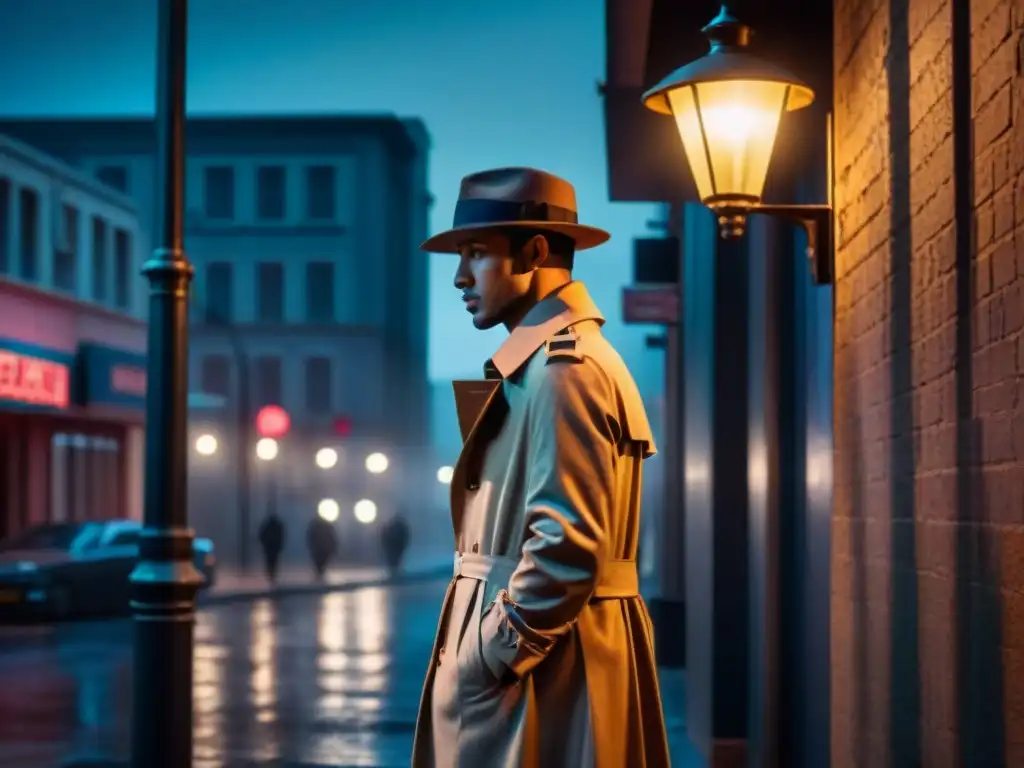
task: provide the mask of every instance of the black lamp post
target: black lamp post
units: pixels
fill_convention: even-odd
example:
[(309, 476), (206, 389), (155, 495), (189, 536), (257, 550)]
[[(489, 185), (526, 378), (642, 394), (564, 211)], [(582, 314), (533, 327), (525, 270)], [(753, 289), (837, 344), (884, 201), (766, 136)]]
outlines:
[(144, 528), (140, 541), (139, 561), (131, 576), (131, 607), (134, 614), (134, 681), (131, 764), (135, 768), (187, 768), (192, 765), (193, 635), (196, 593), (204, 579), (193, 565), (193, 532), (187, 528), (187, 425), (188, 297), (193, 270), (183, 250), (183, 213), (187, 0), (159, 0), (158, 24), (156, 125), (158, 134), (157, 179), (158, 209), (155, 252), (142, 268), (150, 284), (146, 426)]

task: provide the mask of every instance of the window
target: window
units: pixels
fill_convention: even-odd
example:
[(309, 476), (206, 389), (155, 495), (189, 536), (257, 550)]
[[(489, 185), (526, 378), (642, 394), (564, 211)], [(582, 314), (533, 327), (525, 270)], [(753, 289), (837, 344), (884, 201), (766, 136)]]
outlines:
[(108, 278), (108, 255), (107, 242), (108, 228), (105, 220), (97, 216), (92, 216), (92, 246), (91, 250), (92, 280), (92, 298), (96, 301), (106, 301), (108, 288), (107, 284)]
[(286, 180), (286, 172), (284, 166), (266, 166), (258, 168), (257, 174), (257, 210), (258, 218), (262, 220), (282, 220), (285, 216)]
[(333, 322), (335, 318), (335, 305), (334, 301), (335, 285), (335, 277), (334, 264), (330, 262), (312, 262), (307, 264), (306, 273), (306, 303), (307, 319), (311, 322)]
[(116, 165), (98, 167), (96, 173), (96, 177), (99, 181), (107, 186), (124, 193), (128, 193), (128, 172), (126, 166)]
[(306, 409), (311, 413), (323, 414), (331, 412), (331, 360), (326, 357), (314, 357), (306, 359)]
[(232, 220), (235, 215), (235, 188), (234, 168), (227, 166), (212, 166), (204, 169), (204, 213), (207, 218), (218, 220)]
[(20, 248), (19, 255), (20, 277), (27, 280), (38, 280), (39, 203), (39, 195), (31, 188), (22, 188), (19, 193), (20, 203), (20, 219), (19, 223), (20, 237)]
[(232, 284), (233, 272), (231, 263), (219, 262), (214, 262), (207, 265), (206, 272), (205, 299), (204, 318), (206, 323), (220, 324), (230, 323), (233, 318), (233, 297)]
[(282, 263), (272, 262), (267, 262), (258, 264), (257, 277), (257, 322), (282, 322), (284, 318), (284, 272)]
[(130, 288), (132, 280), (131, 236), (127, 231), (117, 228), (114, 234), (114, 302), (117, 307), (125, 309), (130, 308)]
[(57, 236), (54, 242), (53, 283), (55, 288), (65, 291), (75, 292), (77, 284), (77, 258), (78, 228), (79, 214), (76, 208), (68, 204), (62, 204), (60, 210)]
[(306, 169), (307, 218), (311, 220), (334, 220), (336, 213), (335, 167), (330, 166), (311, 166)]
[(0, 274), (6, 274), (10, 268), (10, 261), (9, 244), (11, 229), (10, 215), (11, 211), (11, 197), (12, 185), (8, 178), (0, 177)]
[(227, 356), (220, 355), (202, 357), (200, 368), (200, 388), (203, 393), (225, 397), (229, 396), (230, 382), (230, 362)]
[(280, 359), (276, 357), (258, 357), (255, 361), (255, 407), (259, 408), (268, 405), (280, 405), (282, 397), (282, 368)]

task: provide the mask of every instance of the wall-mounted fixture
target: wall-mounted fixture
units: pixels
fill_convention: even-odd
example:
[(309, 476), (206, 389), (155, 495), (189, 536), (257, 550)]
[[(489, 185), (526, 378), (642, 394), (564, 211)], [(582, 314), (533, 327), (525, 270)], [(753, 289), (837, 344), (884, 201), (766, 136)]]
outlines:
[[(702, 30), (711, 45), (709, 54), (678, 69), (644, 94), (643, 103), (651, 110), (674, 117), (701, 201), (717, 215), (722, 238), (735, 238), (743, 236), (748, 215), (760, 214), (789, 219), (803, 227), (808, 239), (807, 249), (813, 280), (819, 285), (833, 282), (834, 216), (831, 204), (778, 205), (761, 203), (765, 181), (783, 112), (801, 109), (813, 103), (814, 91), (784, 69), (749, 53), (748, 47), (752, 29), (735, 18), (723, 4), (718, 16)], [(828, 168), (830, 189), (832, 167)]]

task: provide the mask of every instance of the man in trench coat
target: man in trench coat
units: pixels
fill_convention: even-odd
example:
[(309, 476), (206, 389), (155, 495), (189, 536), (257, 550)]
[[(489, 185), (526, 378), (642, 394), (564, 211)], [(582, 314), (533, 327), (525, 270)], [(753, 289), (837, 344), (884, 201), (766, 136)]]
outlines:
[(571, 279), (574, 254), (607, 241), (608, 233), (577, 223), (575, 193), (568, 181), (532, 168), (505, 168), (473, 174), (463, 179), (453, 228), (424, 242), (422, 250), (459, 254), (455, 282), (478, 329), (504, 324), (510, 335), (485, 366), (484, 381), (456, 382), (456, 399), (464, 442), (451, 485), (451, 509), (455, 540), (455, 572), (445, 596), (418, 717), (412, 761), (414, 768), (658, 768), (670, 765), (648, 611), (638, 593), (637, 550), (640, 532), (641, 462), (656, 450), (642, 401), (628, 369), (600, 331), (604, 320), (582, 284)]

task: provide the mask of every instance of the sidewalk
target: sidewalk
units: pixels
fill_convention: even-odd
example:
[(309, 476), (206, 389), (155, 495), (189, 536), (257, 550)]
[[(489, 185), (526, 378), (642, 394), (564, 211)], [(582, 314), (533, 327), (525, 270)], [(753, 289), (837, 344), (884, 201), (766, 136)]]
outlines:
[(442, 558), (420, 558), (407, 563), (396, 576), (391, 576), (385, 568), (370, 566), (341, 567), (329, 569), (322, 582), (316, 581), (310, 568), (294, 566), (281, 568), (275, 585), (269, 584), (261, 566), (257, 564), (247, 573), (241, 573), (234, 569), (223, 568), (218, 570), (214, 587), (199, 594), (199, 606), (216, 605), (238, 601), (352, 590), (367, 587), (387, 586), (452, 576), (452, 560), (449, 556)]

